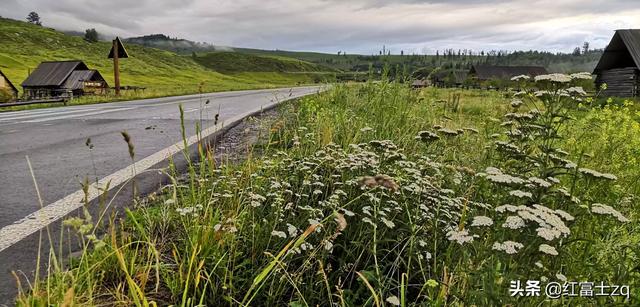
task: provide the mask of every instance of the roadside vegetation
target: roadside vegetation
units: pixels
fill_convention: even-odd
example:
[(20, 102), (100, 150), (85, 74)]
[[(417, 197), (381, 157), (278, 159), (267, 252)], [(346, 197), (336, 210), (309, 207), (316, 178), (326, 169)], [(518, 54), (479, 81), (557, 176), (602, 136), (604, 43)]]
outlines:
[[(139, 201), (120, 223), (86, 215), (67, 220), (64, 225), (78, 236), (83, 252), (67, 264), (52, 252), (47, 276), (29, 284), (23, 281), (18, 306), (41, 306), (53, 304), (112, 305), (203, 305), (326, 306), (503, 305), (532, 306), (560, 304), (587, 306), (640, 303), (640, 234), (638, 208), (640, 161), (640, 115), (630, 101), (597, 103), (576, 86), (590, 75), (543, 75), (535, 81), (519, 78), (525, 91), (514, 93), (472, 90), (425, 89), (417, 92), (400, 83), (385, 81), (352, 86), (338, 85), (320, 94), (282, 105), (280, 118), (270, 125), (246, 161), (240, 164), (217, 163), (204, 148), (199, 148), (200, 163), (192, 162), (186, 177)], [(545, 296), (512, 298), (508, 290), (513, 281), (589, 281), (630, 287), (628, 296), (559, 299), (545, 302)], [(165, 171), (174, 178), (180, 177), (172, 167)]]

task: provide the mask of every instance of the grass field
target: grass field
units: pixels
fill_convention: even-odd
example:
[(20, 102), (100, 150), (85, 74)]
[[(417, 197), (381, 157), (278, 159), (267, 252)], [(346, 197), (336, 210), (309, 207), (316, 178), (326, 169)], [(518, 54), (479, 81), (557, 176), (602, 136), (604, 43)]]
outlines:
[[(185, 56), (166, 51), (129, 44), (127, 48), (130, 58), (121, 60), (121, 85), (147, 87), (144, 93), (125, 93), (126, 99), (144, 98), (192, 93), (262, 88), (268, 88), (301, 84), (310, 84), (324, 79), (323, 67), (293, 59), (244, 55), (239, 58), (231, 58), (223, 54), (203, 55), (197, 63), (191, 56)], [(82, 60), (92, 69), (98, 69), (109, 84), (113, 87), (113, 63), (106, 57), (111, 47), (110, 43), (103, 42), (91, 43), (84, 41), (81, 37), (71, 36), (51, 29), (13, 20), (0, 18), (0, 46), (0, 68), (21, 91), (20, 84), (40, 62), (56, 60)], [(85, 103), (89, 101), (109, 101), (117, 99), (111, 96), (84, 99), (72, 103)], [(222, 63), (227, 66), (220, 70)]]
[[(140, 202), (122, 223), (95, 225), (91, 216), (76, 217), (63, 223), (80, 237), (84, 253), (67, 268), (51, 264), (51, 275), (23, 289), (18, 305), (44, 305), (54, 303), (137, 305), (219, 306), (223, 305), (316, 306), (516, 305), (521, 306), (560, 305), (592, 306), (640, 303), (640, 229), (638, 225), (640, 115), (629, 100), (619, 105), (593, 106), (567, 85), (550, 80), (535, 85), (550, 92), (529, 92), (518, 97), (495, 91), (430, 89), (415, 92), (402, 84), (387, 82), (336, 86), (324, 93), (282, 106), (281, 117), (268, 128), (254, 155), (240, 165), (217, 165), (206, 152), (201, 152), (201, 163), (191, 165), (187, 178)], [(509, 291), (513, 281), (539, 280), (543, 282), (587, 281), (629, 286), (619, 296), (579, 297), (550, 300), (544, 296), (512, 297)]]

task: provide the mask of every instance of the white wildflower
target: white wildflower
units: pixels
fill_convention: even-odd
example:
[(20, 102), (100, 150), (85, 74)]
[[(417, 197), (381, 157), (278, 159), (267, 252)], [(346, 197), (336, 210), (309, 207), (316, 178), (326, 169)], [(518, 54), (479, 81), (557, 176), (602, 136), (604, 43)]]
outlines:
[(569, 87), (571, 88), (567, 88), (566, 90), (568, 93), (577, 95), (582, 96), (587, 96), (587, 94), (585, 90), (581, 87)]
[(562, 234), (561, 232), (555, 229), (544, 227), (540, 227), (536, 229), (537, 233), (538, 236), (543, 238), (547, 240), (547, 241), (551, 241), (557, 238), (559, 238)]
[(592, 76), (591, 73), (587, 72), (578, 72), (580, 73), (575, 73), (570, 75), (571, 78), (575, 80), (576, 79), (592, 80)]
[(535, 265), (539, 268), (544, 268), (543, 264), (539, 261), (538, 261), (534, 263), (536, 264)]
[(555, 213), (562, 218), (567, 221), (572, 221), (576, 219), (570, 214), (565, 211), (561, 210), (562, 209), (558, 209), (554, 211), (556, 212)]
[(534, 78), (536, 82), (541, 81), (549, 81), (559, 83), (567, 83), (571, 81), (573, 79), (569, 76), (564, 74), (555, 73), (551, 73), (553, 74), (541, 75), (537, 76)]
[(366, 132), (373, 131), (374, 129), (370, 127), (367, 126), (360, 129), (361, 132)]
[(468, 243), (473, 241), (474, 236), (470, 235), (468, 231), (469, 230), (463, 229), (461, 230), (452, 230), (447, 233), (447, 239), (450, 241), (454, 241), (461, 245), (465, 244), (463, 243)]
[(508, 254), (516, 254), (519, 250), (520, 249), (524, 247), (524, 245), (518, 242), (510, 241), (506, 241), (502, 243), (496, 242), (495, 242), (492, 247), (493, 250), (503, 251)]
[(391, 296), (386, 299), (387, 302), (394, 306), (400, 306), (400, 301), (397, 296)]
[(287, 223), (287, 231), (290, 237), (294, 237), (298, 234), (298, 230), (294, 225)]
[(558, 251), (555, 248), (555, 247), (545, 244), (541, 244), (539, 247), (539, 251), (549, 255), (556, 256), (558, 255)]
[(557, 273), (556, 276), (557, 279), (563, 282), (566, 282), (567, 281), (567, 277), (564, 275), (560, 273)]
[(508, 216), (502, 226), (502, 227), (512, 229), (518, 229), (522, 228), (526, 226), (525, 222), (521, 217), (517, 216)]
[(610, 215), (615, 217), (621, 222), (627, 222), (631, 221), (627, 218), (621, 213), (610, 206), (598, 203), (594, 203), (591, 207), (591, 212), (598, 214), (605, 215)]
[(273, 236), (282, 237), (280, 238), (285, 238), (287, 237), (286, 233), (282, 231), (277, 231), (275, 230), (271, 232), (271, 235)]
[(389, 228), (392, 229), (395, 227), (395, 224), (391, 221), (383, 217), (381, 217), (382, 222)]
[(506, 204), (508, 205), (502, 205), (495, 208), (495, 211), (501, 213), (503, 213), (507, 211), (510, 212), (515, 212), (519, 209), (518, 208), (517, 206)]
[(512, 81), (527, 80), (531, 78), (530, 76), (526, 75), (517, 75), (519, 76), (515, 76), (511, 78), (511, 82)]
[(472, 221), (471, 226), (477, 227), (484, 226), (490, 226), (494, 223), (492, 219), (486, 216), (475, 216)]
[(532, 198), (532, 193), (528, 192), (526, 192), (519, 190), (514, 190), (509, 192), (509, 195), (514, 196), (520, 198)]

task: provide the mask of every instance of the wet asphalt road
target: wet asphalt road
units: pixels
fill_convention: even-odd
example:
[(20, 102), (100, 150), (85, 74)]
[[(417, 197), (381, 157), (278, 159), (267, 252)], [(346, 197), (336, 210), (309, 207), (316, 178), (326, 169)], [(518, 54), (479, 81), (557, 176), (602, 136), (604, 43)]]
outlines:
[[(288, 89), (240, 91), (142, 100), (93, 105), (63, 107), (0, 113), (0, 229), (15, 222), (40, 209), (37, 193), (28, 168), (26, 156), (30, 159), (44, 205), (52, 203), (81, 188), (80, 183), (86, 178), (94, 181), (132, 164), (121, 131), (125, 130), (131, 135), (135, 148), (136, 161), (146, 157), (181, 140), (179, 104), (183, 104), (187, 135), (194, 135), (197, 121), (204, 128), (214, 125), (214, 115), (219, 112), (219, 121), (251, 111), (258, 111), (267, 104), (318, 92), (318, 86)], [(18, 243), (0, 252), (0, 306), (11, 305), (17, 290), (12, 270), (23, 271), (28, 277), (34, 272), (39, 236), (37, 232)], [(159, 180), (150, 176), (138, 182), (140, 190), (149, 190), (158, 188)], [(60, 221), (49, 226), (55, 239), (60, 236)], [(89, 137), (93, 146), (91, 150), (85, 143)], [(46, 241), (43, 246), (45, 250), (49, 247)]]

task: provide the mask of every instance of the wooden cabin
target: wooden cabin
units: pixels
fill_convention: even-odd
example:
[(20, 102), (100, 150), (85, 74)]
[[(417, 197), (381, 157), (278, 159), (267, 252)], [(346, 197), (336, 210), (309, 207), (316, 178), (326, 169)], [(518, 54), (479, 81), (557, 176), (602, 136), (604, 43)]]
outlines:
[(413, 81), (411, 85), (412, 88), (415, 89), (421, 89), (427, 87), (428, 83), (425, 79), (418, 79), (414, 81)]
[(81, 61), (75, 60), (73, 61), (60, 61), (42, 62), (27, 78), (22, 84), (24, 91), (25, 99), (35, 99), (64, 97), (68, 98), (90, 94), (102, 94), (106, 93), (108, 89), (108, 85), (100, 73), (96, 70), (91, 70)]
[[(6, 101), (0, 101), (1, 102), (10, 102), (16, 100), (18, 96), (18, 90), (11, 82), (5, 74), (0, 70), (0, 90), (6, 91), (10, 94), (11, 98)], [(0, 99), (6, 100), (5, 99), (7, 98), (4, 98), (0, 97)]]
[(596, 67), (593, 72), (596, 76), (596, 88), (600, 89), (603, 83), (607, 85), (606, 89), (601, 94), (605, 96), (630, 97), (635, 97), (640, 96), (640, 29), (629, 29), (625, 30), (617, 30), (608, 46), (607, 46)]

